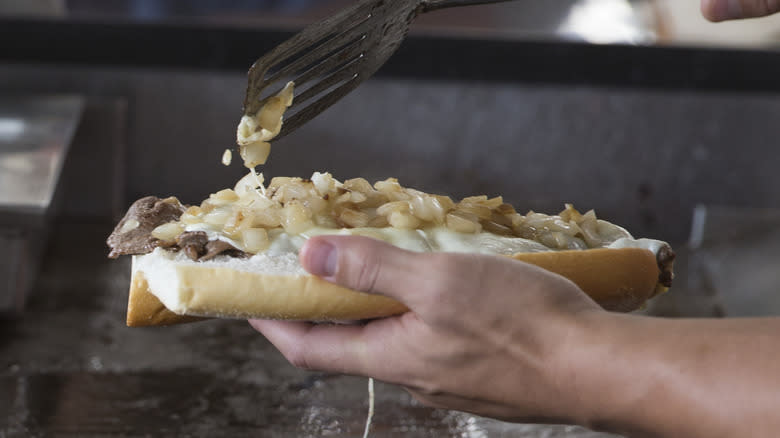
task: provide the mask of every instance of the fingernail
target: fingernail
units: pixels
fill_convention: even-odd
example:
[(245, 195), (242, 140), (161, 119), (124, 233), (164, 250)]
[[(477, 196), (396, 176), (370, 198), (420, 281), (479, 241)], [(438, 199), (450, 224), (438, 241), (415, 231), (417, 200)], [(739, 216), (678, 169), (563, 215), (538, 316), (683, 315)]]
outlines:
[(310, 242), (307, 251), (307, 270), (312, 274), (323, 277), (330, 277), (335, 274), (338, 260), (337, 250), (335, 246), (325, 241), (320, 241), (316, 242)]

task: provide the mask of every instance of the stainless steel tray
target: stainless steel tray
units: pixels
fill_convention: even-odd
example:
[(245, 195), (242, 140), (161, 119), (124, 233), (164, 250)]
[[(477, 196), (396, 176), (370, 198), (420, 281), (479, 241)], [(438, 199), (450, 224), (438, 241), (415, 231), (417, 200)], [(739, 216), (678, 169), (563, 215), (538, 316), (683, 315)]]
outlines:
[(25, 96), (0, 96), (0, 225), (13, 225), (25, 227), (32, 221), (38, 223), (41, 216), (45, 215), (51, 206), (64, 161), (84, 105), (84, 100), (81, 96), (62, 95), (33, 97)]
[(0, 253), (0, 314), (20, 311), (24, 306), (26, 296), (34, 280), (48, 232), (48, 225), (53, 212), (59, 179), (69, 148), (84, 106), (84, 100), (80, 95), (30, 96), (0, 96), (0, 243), (3, 249)]

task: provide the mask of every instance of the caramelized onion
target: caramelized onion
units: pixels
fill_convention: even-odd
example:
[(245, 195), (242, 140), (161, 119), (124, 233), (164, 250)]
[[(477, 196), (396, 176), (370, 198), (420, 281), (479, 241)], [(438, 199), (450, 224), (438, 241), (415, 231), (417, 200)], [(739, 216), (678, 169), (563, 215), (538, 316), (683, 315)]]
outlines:
[(189, 207), (177, 222), (158, 227), (152, 234), (160, 240), (171, 243), (185, 229), (209, 230), (232, 239), (248, 252), (262, 251), (268, 247), (268, 231), (281, 228), (291, 234), (300, 234), (312, 227), (339, 228), (390, 227), (402, 229), (421, 229), (442, 226), (459, 233), (491, 232), (495, 234), (532, 239), (554, 249), (580, 249), (598, 247), (630, 235), (620, 227), (598, 219), (593, 211), (581, 214), (569, 204), (558, 216), (532, 212), (522, 215), (500, 197), (474, 196), (455, 202), (447, 196), (434, 195), (403, 187), (393, 178), (378, 182), (372, 186), (367, 180), (361, 178), (351, 179), (341, 183), (328, 173), (314, 173), (311, 179), (274, 177), (266, 189), (263, 184), (263, 175), (251, 171), (232, 188), (215, 192), (199, 206)]

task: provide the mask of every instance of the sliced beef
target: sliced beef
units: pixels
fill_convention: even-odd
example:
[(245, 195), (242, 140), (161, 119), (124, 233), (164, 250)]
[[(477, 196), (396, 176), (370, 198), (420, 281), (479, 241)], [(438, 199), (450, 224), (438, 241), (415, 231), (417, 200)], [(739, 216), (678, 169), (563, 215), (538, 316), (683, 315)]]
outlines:
[(228, 243), (220, 240), (213, 241), (209, 241), (206, 246), (206, 253), (199, 259), (203, 261), (212, 259), (218, 255), (227, 253), (231, 255), (241, 257), (246, 256), (246, 253), (235, 248)]
[(160, 225), (178, 220), (186, 208), (175, 198), (161, 199), (153, 196), (149, 196), (140, 199), (133, 204), (108, 238), (107, 243), (111, 250), (109, 254), (109, 258), (116, 258), (123, 255), (147, 254), (160, 245), (160, 241), (152, 236), (151, 232)]
[(206, 252), (206, 247), (208, 243), (208, 235), (204, 232), (185, 232), (177, 237), (177, 245), (191, 260), (198, 261)]
[[(247, 254), (228, 243), (220, 240), (209, 241), (206, 232), (185, 232), (178, 237), (176, 247), (180, 248), (192, 261), (205, 261), (210, 260), (219, 255), (224, 254), (236, 257), (245, 257)], [(170, 249), (176, 249), (175, 247)]]
[(674, 278), (673, 271), (673, 264), (676, 257), (675, 253), (669, 245), (663, 245), (657, 253), (657, 260), (660, 271), (659, 279), (659, 283), (666, 287), (670, 287)]

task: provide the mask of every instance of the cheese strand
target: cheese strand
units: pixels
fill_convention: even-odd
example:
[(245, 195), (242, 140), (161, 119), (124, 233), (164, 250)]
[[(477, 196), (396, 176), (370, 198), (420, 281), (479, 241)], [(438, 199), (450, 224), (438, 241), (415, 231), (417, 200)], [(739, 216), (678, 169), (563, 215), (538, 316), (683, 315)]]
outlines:
[(369, 378), (368, 381), (369, 407), (364, 431), (363, 438), (368, 438), (370, 428), (372, 420), (374, 413), (375, 397), (374, 390), (374, 382), (373, 378)]

